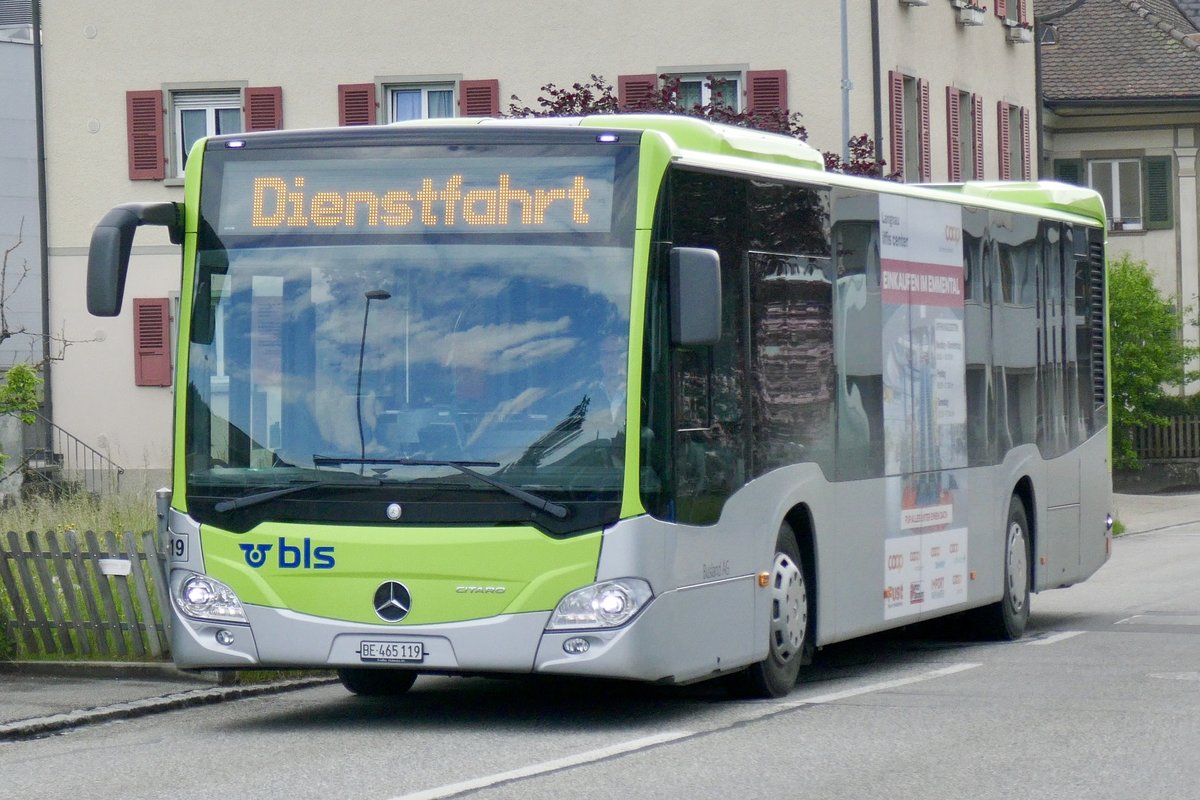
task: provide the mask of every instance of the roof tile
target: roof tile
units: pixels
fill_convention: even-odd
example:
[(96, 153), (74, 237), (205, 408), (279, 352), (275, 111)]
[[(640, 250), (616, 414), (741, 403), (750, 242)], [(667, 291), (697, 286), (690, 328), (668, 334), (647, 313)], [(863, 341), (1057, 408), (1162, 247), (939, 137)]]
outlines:
[(1038, 23), (1056, 25), (1057, 44), (1041, 46), (1046, 103), (1127, 101), (1139, 99), (1171, 99), (1200, 98), (1200, 36), (1195, 23), (1180, 8), (1184, 5), (1195, 6), (1200, 14), (1200, 0), (1142, 0), (1034, 0)]

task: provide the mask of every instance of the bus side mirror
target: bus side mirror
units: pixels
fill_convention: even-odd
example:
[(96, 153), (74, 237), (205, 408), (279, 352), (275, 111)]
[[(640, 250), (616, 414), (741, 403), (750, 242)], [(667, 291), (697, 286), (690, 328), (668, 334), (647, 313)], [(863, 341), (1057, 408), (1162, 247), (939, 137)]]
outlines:
[(720, 259), (716, 251), (703, 248), (676, 247), (670, 250), (670, 316), (672, 344), (676, 346), (696, 346), (717, 344), (721, 335), (721, 309), (722, 305)]
[(126, 204), (115, 207), (104, 216), (93, 231), (89, 248), (87, 280), (87, 306), (90, 313), (96, 316), (116, 316), (120, 313), (134, 233), (137, 227), (144, 224), (161, 225), (168, 227), (171, 243), (178, 244), (182, 242), (183, 229), (178, 204), (171, 202), (164, 203)]

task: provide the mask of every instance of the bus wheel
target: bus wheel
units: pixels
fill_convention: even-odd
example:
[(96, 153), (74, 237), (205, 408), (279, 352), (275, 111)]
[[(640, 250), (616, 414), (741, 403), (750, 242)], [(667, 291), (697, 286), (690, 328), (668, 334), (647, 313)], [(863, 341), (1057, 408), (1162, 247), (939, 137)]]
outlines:
[(794, 533), (786, 522), (780, 526), (769, 586), (771, 611), (768, 655), (766, 659), (749, 667), (737, 676), (739, 693), (748, 696), (764, 698), (782, 697), (789, 693), (796, 683), (800, 666), (812, 657), (812, 633), (809, 621), (809, 590)]
[(410, 689), (418, 676), (417, 672), (409, 670), (350, 668), (336, 670), (340, 681), (348, 691), (361, 696), (395, 696), (402, 695)]
[(985, 633), (992, 638), (1004, 640), (1015, 640), (1021, 638), (1028, 622), (1030, 607), (1030, 546), (1028, 518), (1024, 503), (1017, 495), (1011, 497), (1006, 528), (1004, 558), (1004, 593), (1001, 600), (980, 610), (980, 623)]

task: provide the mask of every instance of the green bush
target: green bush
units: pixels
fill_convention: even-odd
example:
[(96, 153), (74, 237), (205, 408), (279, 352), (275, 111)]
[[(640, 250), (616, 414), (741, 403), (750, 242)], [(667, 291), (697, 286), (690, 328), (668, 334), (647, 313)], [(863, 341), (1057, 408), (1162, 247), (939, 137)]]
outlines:
[(1182, 317), (1173, 301), (1163, 297), (1153, 283), (1153, 276), (1146, 262), (1135, 261), (1126, 253), (1121, 259), (1108, 264), (1108, 278), (1114, 467), (1136, 469), (1140, 466), (1133, 444), (1133, 433), (1136, 428), (1167, 424), (1167, 415), (1158, 410), (1168, 401), (1164, 387), (1179, 387), (1195, 377), (1187, 364), (1200, 353), (1197, 348), (1185, 345), (1181, 339)]
[(1147, 405), (1152, 414), (1165, 417), (1200, 416), (1200, 394), (1187, 396), (1167, 395), (1157, 398)]

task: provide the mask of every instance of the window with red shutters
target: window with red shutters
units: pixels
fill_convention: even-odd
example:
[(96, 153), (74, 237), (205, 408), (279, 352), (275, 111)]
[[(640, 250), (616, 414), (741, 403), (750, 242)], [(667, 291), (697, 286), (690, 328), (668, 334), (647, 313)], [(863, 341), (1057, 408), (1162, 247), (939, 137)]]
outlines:
[(461, 116), (468, 117), (495, 117), (500, 115), (499, 102), (499, 84), (497, 79), (487, 79), (485, 80), (462, 80), (459, 85), (459, 103)]
[(789, 107), (787, 93), (787, 70), (753, 70), (747, 72), (747, 110), (752, 114), (766, 114), (778, 110), (787, 111)]
[(974, 140), (973, 149), (973, 154), (975, 162), (974, 176), (976, 180), (984, 180), (985, 159), (984, 158), (983, 99), (981, 95), (975, 94), (972, 98), (971, 108)]
[(903, 177), (905, 170), (905, 131), (904, 108), (904, 75), (897, 71), (889, 71), (888, 77), (891, 125), (890, 126), (891, 152), (891, 166), (896, 173)]
[(1022, 180), (1031, 180), (1032, 176), (1030, 113), (1028, 108), (1022, 107), (1020, 113), (1021, 154)]
[(163, 95), (160, 90), (130, 91), (126, 93), (129, 180), (161, 180), (165, 178), (166, 164), (164, 130), (164, 106)]
[(245, 89), (245, 129), (249, 132), (275, 130), (283, 128), (282, 115), (282, 87), (254, 87)]
[(133, 305), (135, 383), (139, 386), (171, 386), (170, 331), (169, 298), (134, 298)]
[(919, 134), (920, 140), (920, 152), (919, 181), (924, 182), (932, 181), (931, 161), (932, 163), (931, 142), (930, 99), (929, 84), (927, 80), (921, 79), (917, 81), (918, 99), (918, 109), (920, 124)]
[(955, 86), (948, 86), (946, 90), (947, 114), (948, 181), (957, 182), (962, 180), (962, 153), (960, 109), (960, 92)]
[(997, 128), (998, 136), (999, 176), (1000, 180), (1007, 180), (1011, 178), (1011, 142), (1009, 124), (1009, 104), (1003, 101), (997, 101)]
[(338, 109), (340, 126), (361, 125), (371, 125), (376, 123), (376, 90), (373, 83), (338, 85)]
[(639, 110), (653, 101), (658, 87), (656, 74), (637, 74), (635, 75), (619, 75), (617, 84), (618, 90), (618, 104), (622, 110)]

